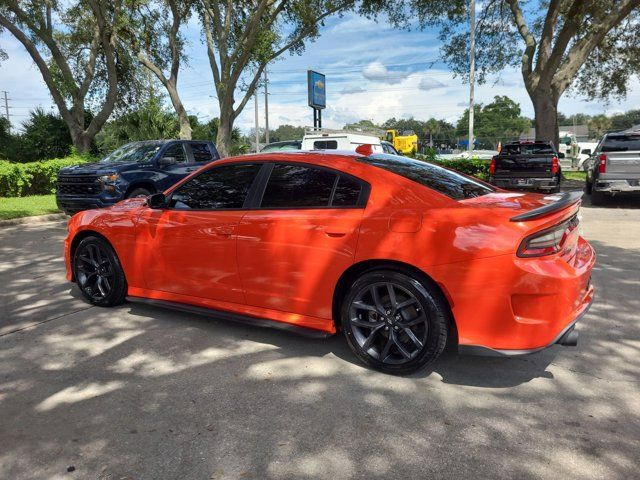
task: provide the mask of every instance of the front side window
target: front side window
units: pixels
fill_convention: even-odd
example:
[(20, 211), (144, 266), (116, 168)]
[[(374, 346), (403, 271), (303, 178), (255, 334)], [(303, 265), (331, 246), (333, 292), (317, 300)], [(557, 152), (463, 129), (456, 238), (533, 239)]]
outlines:
[(231, 209), (239, 209), (243, 207), (250, 188), (261, 166), (260, 164), (245, 164), (237, 165), (233, 164), (212, 168), (193, 178), (177, 189), (171, 196), (170, 207), (177, 209), (208, 210)]
[(172, 163), (185, 163), (187, 160), (183, 145), (179, 143), (177, 143), (168, 147), (164, 153), (162, 157), (166, 159), (168, 158), (172, 158), (176, 161)]
[(204, 143), (191, 143), (190, 145), (193, 155), (195, 162), (210, 162), (213, 158), (208, 144)]
[(337, 178), (337, 174), (329, 171), (305, 166), (276, 164), (273, 169), (266, 186), (261, 205), (262, 208), (310, 207), (328, 207), (334, 184)]
[(413, 181), (445, 195), (455, 200), (461, 200), (481, 196), (491, 193), (495, 190), (488, 185), (477, 181), (453, 171), (422, 161), (404, 157), (382, 154), (376, 154), (366, 157), (359, 157), (357, 160), (391, 172)]

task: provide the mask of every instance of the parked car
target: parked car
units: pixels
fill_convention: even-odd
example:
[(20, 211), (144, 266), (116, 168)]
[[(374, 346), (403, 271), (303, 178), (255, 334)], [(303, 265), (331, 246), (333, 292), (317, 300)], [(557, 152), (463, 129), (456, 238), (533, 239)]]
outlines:
[[(555, 344), (576, 345), (575, 323), (585, 314), (594, 296), (590, 278), (595, 259), (593, 249), (578, 233), (580, 194), (566, 193), (556, 197), (500, 191), (483, 182), (422, 161), (385, 154), (332, 154), (325, 151), (260, 154), (225, 159), (201, 169), (163, 193), (123, 201), (111, 208), (81, 212), (70, 220), (64, 250), (67, 280), (76, 282), (87, 301), (97, 306), (116, 306), (126, 299), (215, 316), (219, 318), (271, 325), (316, 336), (326, 336), (342, 330), (351, 349), (366, 364), (389, 373), (409, 373), (437, 359), (448, 342), (467, 352), (506, 355), (530, 353)], [(478, 295), (489, 288), (490, 295)]]
[(353, 151), (359, 146), (367, 144), (372, 146), (373, 152), (383, 153), (383, 149), (380, 138), (374, 135), (361, 132), (356, 132), (345, 130), (335, 130), (310, 128), (306, 131), (302, 141), (301, 150), (330, 150)]
[(558, 154), (551, 142), (533, 141), (519, 141), (505, 144), (499, 154), (491, 158), (489, 170), (489, 180), (491, 184), (507, 189), (531, 189), (555, 192), (559, 191), (562, 175)]
[(262, 148), (261, 152), (264, 153), (281, 151), (285, 151), (300, 150), (302, 142), (299, 140), (291, 140), (287, 141), (272, 142), (268, 144)]
[(165, 140), (155, 140), (129, 143), (117, 149), (98, 162), (78, 165), (61, 169), (57, 177), (56, 201), (58, 206), (63, 212), (70, 214), (89, 209), (110, 206), (125, 198), (142, 197), (165, 190), (192, 172), (203, 166), (220, 158), (214, 143), (205, 141)]
[(605, 134), (595, 150), (587, 165), (586, 188), (587, 193), (591, 195), (591, 203), (600, 204), (606, 200), (606, 196), (624, 192), (629, 193), (640, 193), (640, 126), (622, 132)]
[(572, 168), (573, 168), (579, 171), (586, 171), (588, 164), (587, 160), (592, 156), (594, 151), (598, 144), (590, 142), (583, 142), (579, 145), (580, 151), (577, 157), (572, 159)]

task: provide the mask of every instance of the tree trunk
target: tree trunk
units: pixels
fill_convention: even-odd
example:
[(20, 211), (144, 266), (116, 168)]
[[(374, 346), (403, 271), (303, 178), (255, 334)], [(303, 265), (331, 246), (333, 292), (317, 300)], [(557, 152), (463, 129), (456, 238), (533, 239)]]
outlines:
[(536, 140), (545, 141), (552, 141), (556, 149), (559, 147), (559, 131), (557, 114), (558, 112), (558, 104), (559, 98), (552, 93), (551, 88), (539, 88), (531, 94), (535, 115), (535, 122)]
[(231, 155), (232, 140), (231, 136), (232, 130), (232, 124), (230, 120), (231, 116), (230, 114), (226, 114), (221, 111), (220, 120), (216, 140), (216, 146), (219, 153), (221, 157), (227, 157)]
[(93, 137), (87, 134), (86, 131), (72, 131), (72, 138), (73, 144), (77, 152), (81, 154), (89, 152), (90, 150)]
[(169, 94), (173, 106), (178, 116), (180, 127), (179, 138), (183, 140), (192, 140), (192, 130), (187, 113), (179, 96), (176, 86), (170, 83), (171, 81), (164, 84)]

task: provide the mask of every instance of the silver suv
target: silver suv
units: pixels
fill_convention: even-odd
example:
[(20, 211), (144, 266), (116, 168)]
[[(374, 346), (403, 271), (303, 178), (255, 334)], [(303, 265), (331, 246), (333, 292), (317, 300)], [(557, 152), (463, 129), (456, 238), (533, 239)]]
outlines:
[(603, 204), (606, 195), (614, 195), (621, 192), (634, 192), (640, 194), (640, 124), (628, 130), (620, 132), (605, 134), (588, 161), (586, 184), (586, 192), (591, 195), (591, 204)]

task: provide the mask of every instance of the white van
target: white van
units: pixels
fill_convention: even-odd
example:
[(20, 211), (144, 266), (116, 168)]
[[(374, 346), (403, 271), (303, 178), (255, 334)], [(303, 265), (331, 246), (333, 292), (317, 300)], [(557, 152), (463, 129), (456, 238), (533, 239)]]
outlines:
[(310, 128), (306, 130), (302, 141), (301, 150), (337, 150), (354, 151), (359, 146), (365, 144), (372, 145), (373, 152), (378, 153), (383, 153), (383, 149), (380, 138), (370, 134), (340, 130), (332, 130), (324, 129)]

